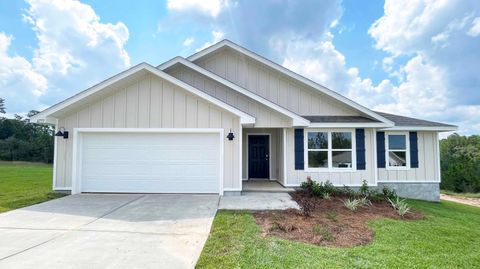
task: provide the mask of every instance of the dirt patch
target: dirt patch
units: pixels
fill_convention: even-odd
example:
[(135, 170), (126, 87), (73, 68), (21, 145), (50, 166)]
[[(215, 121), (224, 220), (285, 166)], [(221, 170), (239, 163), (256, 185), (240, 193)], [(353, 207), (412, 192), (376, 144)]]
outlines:
[(443, 194), (440, 194), (440, 199), (443, 200), (451, 201), (468, 205), (480, 207), (480, 198), (472, 198), (455, 196)]
[(367, 221), (383, 218), (387, 218), (409, 220), (414, 220), (423, 218), (422, 214), (418, 212), (413, 212), (409, 213), (402, 218), (396, 213), (387, 201), (372, 202), (372, 205), (359, 208), (355, 211), (351, 211), (344, 206), (343, 201), (346, 198), (340, 197), (333, 197), (329, 200), (310, 197), (302, 192), (296, 192), (291, 195), (295, 201), (300, 204), (314, 201), (315, 207), (312, 211), (310, 217), (305, 217), (300, 211), (291, 209), (282, 211), (267, 211), (255, 212), (254, 216), (257, 223), (261, 227), (263, 236), (271, 235), (290, 240), (303, 242), (317, 245), (326, 246), (348, 247), (368, 244), (374, 237), (374, 233), (367, 225)]

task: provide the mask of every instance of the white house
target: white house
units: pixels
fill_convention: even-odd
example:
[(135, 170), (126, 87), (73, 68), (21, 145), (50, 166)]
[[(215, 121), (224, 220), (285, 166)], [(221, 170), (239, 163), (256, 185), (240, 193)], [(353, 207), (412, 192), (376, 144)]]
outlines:
[(370, 186), (387, 186), (395, 188), (401, 196), (438, 201), (440, 176), (438, 132), (457, 130), (456, 126), (376, 112), (362, 106), (343, 96), (227, 40), (224, 40), (185, 59), (177, 57), (157, 67), (142, 63), (114, 76), (39, 113), (31, 120), (53, 124), (63, 136), (55, 136), (53, 190), (79, 192), (204, 193), (234, 194), (242, 192), (243, 181), (254, 179), (278, 181), (283, 186), (297, 186), (309, 176), (314, 180), (331, 182), (337, 186), (360, 186), (365, 179)]

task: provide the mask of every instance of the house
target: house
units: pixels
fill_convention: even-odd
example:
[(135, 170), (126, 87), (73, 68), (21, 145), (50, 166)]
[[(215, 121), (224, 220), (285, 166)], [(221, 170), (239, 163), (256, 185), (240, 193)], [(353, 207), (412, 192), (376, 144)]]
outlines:
[(187, 58), (176, 57), (156, 67), (143, 63), (126, 70), (39, 113), (32, 120), (56, 125), (53, 189), (59, 191), (81, 192), (200, 193), (239, 194), (246, 180), (273, 180), (286, 187), (296, 187), (309, 176), (314, 180), (331, 182), (337, 186), (359, 187), (364, 180), (371, 186), (396, 188), (398, 194), (406, 197), (430, 200), (439, 200), (440, 165), (438, 133), (456, 130), (456, 126), (373, 111), (354, 102), (343, 96), (227, 40), (224, 40)]

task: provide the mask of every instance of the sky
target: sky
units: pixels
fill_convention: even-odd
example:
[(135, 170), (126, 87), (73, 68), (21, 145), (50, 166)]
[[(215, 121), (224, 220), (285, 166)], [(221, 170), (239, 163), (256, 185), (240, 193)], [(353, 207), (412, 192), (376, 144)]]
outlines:
[(135, 64), (146, 62), (155, 66), (178, 55), (185, 57), (214, 43), (226, 38), (346, 96), (370, 109), (459, 125), (459, 134), (480, 134), (480, 29), (480, 0), (431, 0), (387, 1), (326, 0), (320, 1), (264, 0), (169, 0), (165, 1), (145, 0), (128, 1), (58, 0), (3, 0), (0, 4), (0, 97), (5, 99), (8, 115), (44, 109)]

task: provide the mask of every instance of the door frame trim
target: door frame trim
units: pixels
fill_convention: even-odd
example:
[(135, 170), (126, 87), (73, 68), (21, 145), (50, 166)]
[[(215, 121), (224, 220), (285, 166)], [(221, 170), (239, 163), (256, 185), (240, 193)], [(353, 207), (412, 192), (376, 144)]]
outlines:
[(82, 144), (83, 140), (82, 138), (84, 133), (211, 133), (219, 135), (219, 174), (218, 178), (219, 182), (219, 195), (223, 195), (224, 190), (223, 186), (224, 176), (224, 129), (218, 128), (75, 128), (73, 129), (72, 172), (71, 171), (72, 179), (72, 185), (71, 194), (81, 193), (81, 175), (82, 167), (81, 163), (82, 157)]
[(272, 161), (271, 154), (271, 134), (269, 133), (247, 133), (247, 143), (246, 158), (247, 180), (250, 180), (249, 169), (249, 137), (252, 136), (268, 136), (268, 144), (269, 166), (269, 177), (266, 179), (270, 180), (272, 179), (271, 166), (272, 168), (271, 161)]

